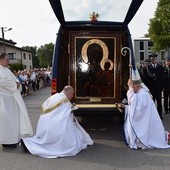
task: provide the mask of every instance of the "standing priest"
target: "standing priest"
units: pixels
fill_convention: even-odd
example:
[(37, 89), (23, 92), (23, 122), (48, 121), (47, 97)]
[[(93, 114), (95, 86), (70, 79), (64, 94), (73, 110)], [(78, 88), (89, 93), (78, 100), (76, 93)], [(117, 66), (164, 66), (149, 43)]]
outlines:
[(29, 136), (33, 134), (32, 127), (30, 121), (25, 104), (19, 90), (19, 84), (17, 79), (11, 71), (7, 68), (9, 63), (9, 58), (7, 54), (5, 53), (0, 53), (0, 145), (1, 143), (3, 147), (13, 148), (11, 147), (16, 147), (22, 137), (27, 136), (25, 135)]

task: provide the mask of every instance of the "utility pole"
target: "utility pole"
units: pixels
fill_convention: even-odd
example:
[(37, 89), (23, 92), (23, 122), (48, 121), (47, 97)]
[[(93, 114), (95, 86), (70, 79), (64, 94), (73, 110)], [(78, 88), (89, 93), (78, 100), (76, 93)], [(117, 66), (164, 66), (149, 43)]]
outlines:
[(3, 46), (3, 51), (6, 52), (5, 47), (5, 43), (4, 32), (12, 30), (12, 28), (7, 29), (7, 27), (1, 27), (2, 34)]

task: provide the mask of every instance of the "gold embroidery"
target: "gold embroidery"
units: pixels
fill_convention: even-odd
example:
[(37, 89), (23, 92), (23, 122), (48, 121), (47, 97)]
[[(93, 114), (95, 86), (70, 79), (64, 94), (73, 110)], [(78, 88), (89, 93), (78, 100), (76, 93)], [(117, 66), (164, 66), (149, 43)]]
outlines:
[(45, 114), (50, 112), (62, 105), (64, 103), (69, 102), (69, 99), (65, 98), (63, 99), (62, 99), (55, 104), (49, 108), (48, 109), (44, 109), (42, 106), (42, 114)]

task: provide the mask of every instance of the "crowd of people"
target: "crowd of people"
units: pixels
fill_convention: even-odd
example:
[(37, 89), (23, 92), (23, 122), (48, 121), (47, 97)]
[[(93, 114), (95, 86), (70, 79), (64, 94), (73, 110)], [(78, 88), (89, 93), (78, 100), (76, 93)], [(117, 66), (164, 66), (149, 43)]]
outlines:
[(50, 68), (41, 68), (39, 69), (32, 69), (28, 70), (26, 69), (17, 71), (13, 71), (13, 73), (16, 77), (18, 81), (20, 84), (19, 90), (20, 90), (22, 96), (26, 96), (30, 94), (33, 94), (34, 91), (38, 90), (43, 87), (50, 86), (51, 82), (51, 73)]
[[(161, 120), (163, 118), (162, 114), (163, 112), (166, 114), (170, 113), (170, 57), (167, 57), (164, 64), (162, 64), (158, 63), (157, 56), (157, 55), (153, 53), (149, 57), (149, 59), (146, 59), (144, 63), (141, 65), (140, 70), (139, 70), (142, 81), (144, 82), (149, 89), (154, 101), (157, 105), (158, 112), (160, 116)], [(162, 104), (162, 96), (164, 100), (163, 105)]]

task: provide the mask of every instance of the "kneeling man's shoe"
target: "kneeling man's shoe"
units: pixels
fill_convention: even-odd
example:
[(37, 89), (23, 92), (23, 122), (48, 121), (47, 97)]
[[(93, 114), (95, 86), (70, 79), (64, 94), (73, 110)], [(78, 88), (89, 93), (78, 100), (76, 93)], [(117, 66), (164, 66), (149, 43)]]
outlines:
[(26, 152), (24, 153), (29, 152), (22, 139), (21, 138), (20, 145), (21, 143), (21, 148), (22, 152)]
[(16, 148), (17, 146), (17, 144), (2, 144), (3, 148)]

